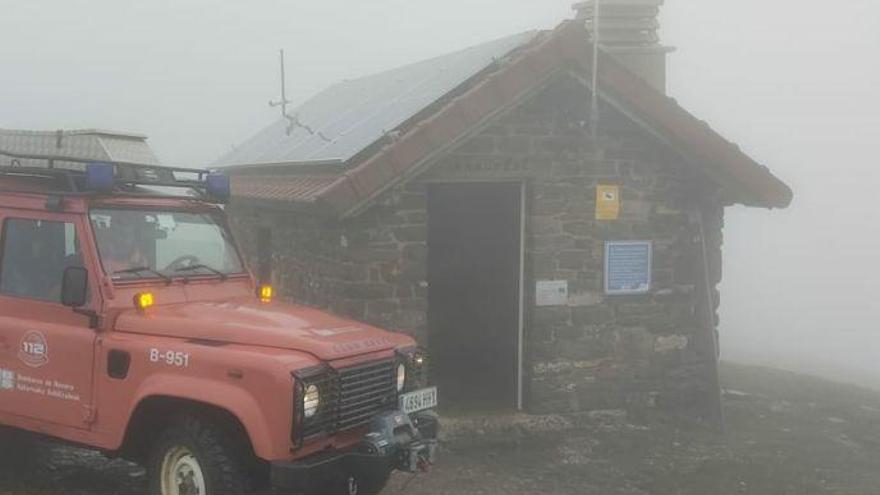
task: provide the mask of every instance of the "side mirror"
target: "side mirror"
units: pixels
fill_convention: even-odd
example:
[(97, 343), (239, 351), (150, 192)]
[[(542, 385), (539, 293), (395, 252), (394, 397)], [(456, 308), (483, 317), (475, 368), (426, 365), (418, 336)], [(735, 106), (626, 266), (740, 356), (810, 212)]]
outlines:
[(64, 306), (75, 308), (81, 308), (87, 304), (88, 284), (88, 270), (83, 267), (77, 267), (68, 267), (64, 270), (61, 289), (61, 301)]

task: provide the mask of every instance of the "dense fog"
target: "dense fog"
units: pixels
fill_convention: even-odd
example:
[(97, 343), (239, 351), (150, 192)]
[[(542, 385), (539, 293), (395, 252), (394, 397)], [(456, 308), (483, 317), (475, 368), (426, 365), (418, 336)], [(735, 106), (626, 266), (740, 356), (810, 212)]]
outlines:
[[(663, 10), (663, 41), (679, 50), (670, 56), (669, 94), (795, 188), (796, 200), (789, 210), (777, 211), (731, 208), (727, 217), (722, 312), (722, 343), (725, 358), (796, 369), (880, 387), (880, 291), (876, 288), (880, 273), (880, 212), (875, 197), (880, 181), (876, 142), (880, 134), (880, 67), (875, 56), (880, 44), (880, 4), (873, 0), (826, 2), (794, 0), (669, 0)], [(289, 97), (299, 102), (339, 79), (355, 77), (532, 28), (549, 28), (571, 15), (570, 0), (376, 0), (219, 2), (212, 0), (158, 0), (146, 2), (112, 0), (28, 1), (0, 0), (0, 128), (108, 128), (144, 132), (166, 164), (203, 166), (278, 116), (266, 103), (279, 96), (277, 49), (287, 49)]]

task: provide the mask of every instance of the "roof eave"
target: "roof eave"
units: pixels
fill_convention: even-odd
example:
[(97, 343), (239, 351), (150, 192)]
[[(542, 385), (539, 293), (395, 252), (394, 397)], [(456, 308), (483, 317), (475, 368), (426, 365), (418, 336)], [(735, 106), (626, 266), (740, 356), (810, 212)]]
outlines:
[[(750, 168), (756, 172), (750, 175), (751, 186), (743, 183), (742, 179), (725, 172), (726, 168), (714, 167), (707, 165), (719, 157), (697, 156), (681, 144), (674, 141), (665, 133), (648, 123), (642, 116), (635, 113), (614, 95), (603, 89), (600, 94), (604, 100), (662, 143), (682, 156), (690, 165), (706, 174), (725, 189), (725, 202), (732, 204), (739, 204), (750, 207), (769, 208), (786, 208), (793, 201), (793, 192), (790, 187), (771, 173), (767, 167), (756, 162), (746, 155), (734, 143), (727, 143), (730, 151), (737, 154), (740, 161), (744, 158), (750, 162)], [(587, 87), (591, 84), (587, 76), (572, 70), (570, 74)], [(702, 123), (710, 132), (715, 133), (706, 124)]]
[(507, 64), (490, 74), (468, 91), (452, 99), (434, 114), (412, 128), (398, 139), (382, 148), (370, 158), (344, 174), (316, 199), (334, 209), (340, 217), (347, 217), (362, 211), (364, 206), (392, 185), (410, 176), (435, 156), (452, 147), (476, 128), (480, 127), (564, 68), (560, 37), (548, 36), (535, 45), (525, 48), (514, 63)]
[[(747, 155), (737, 146), (724, 138), (703, 121), (699, 120), (683, 108), (673, 99), (663, 94), (615, 60), (612, 55), (601, 52), (599, 79), (600, 91), (606, 99), (617, 100), (619, 107), (653, 133), (661, 135), (672, 147), (720, 182), (736, 203), (748, 206), (771, 208), (784, 208), (790, 205), (793, 199), (792, 189), (763, 166)], [(580, 36), (580, 43), (577, 38), (563, 43), (567, 57), (582, 74), (592, 74), (593, 50), (582, 48), (589, 45), (587, 36)], [(564, 34), (567, 38), (579, 29), (568, 29)]]

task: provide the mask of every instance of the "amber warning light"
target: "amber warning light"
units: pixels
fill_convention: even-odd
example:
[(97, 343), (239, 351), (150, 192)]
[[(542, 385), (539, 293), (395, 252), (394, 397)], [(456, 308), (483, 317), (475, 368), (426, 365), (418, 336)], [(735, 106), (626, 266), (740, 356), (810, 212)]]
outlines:
[(152, 293), (148, 292), (143, 292), (135, 295), (134, 299), (134, 303), (136, 307), (140, 310), (144, 310), (154, 305), (154, 297)]
[(274, 294), (273, 286), (265, 284), (259, 286), (258, 290), (258, 294), (259, 298), (262, 302), (271, 302)]

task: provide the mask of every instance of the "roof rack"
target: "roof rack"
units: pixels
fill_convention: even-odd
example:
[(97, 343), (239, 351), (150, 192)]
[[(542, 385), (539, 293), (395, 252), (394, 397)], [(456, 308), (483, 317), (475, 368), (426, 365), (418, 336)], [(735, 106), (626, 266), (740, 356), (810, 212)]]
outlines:
[[(70, 157), (65, 157), (63, 161), (85, 165), (82, 170), (52, 166), (42, 167), (6, 166), (0, 167), (0, 177), (39, 178), (57, 181), (51, 186), (57, 188), (46, 192), (56, 195), (93, 195), (150, 197), (197, 199), (220, 203), (225, 203), (230, 195), (228, 179), (225, 175), (202, 169), (146, 165), (121, 162), (96, 161)], [(196, 196), (183, 194), (179, 195), (164, 193), (149, 188), (177, 188), (194, 192)], [(16, 158), (33, 159), (48, 159), (44, 156), (16, 154)], [(12, 189), (0, 189), (3, 192), (34, 192)], [(184, 174), (185, 178), (177, 177)]]

